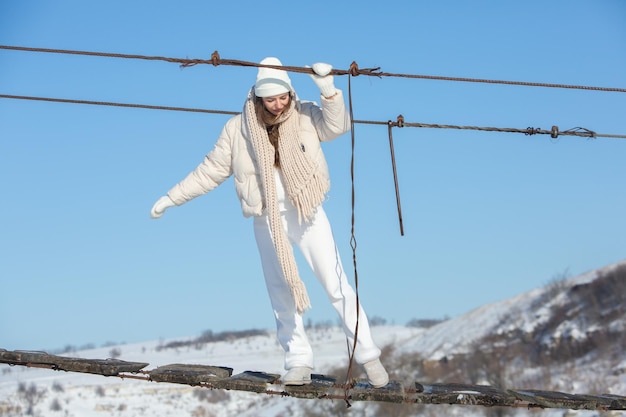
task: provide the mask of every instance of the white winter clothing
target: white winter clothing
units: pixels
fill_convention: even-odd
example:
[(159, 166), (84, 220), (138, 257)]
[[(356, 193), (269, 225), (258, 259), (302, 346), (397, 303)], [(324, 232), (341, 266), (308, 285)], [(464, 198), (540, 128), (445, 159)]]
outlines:
[[(254, 217), (254, 231), (260, 255), (267, 288), (275, 315), (279, 342), (285, 351), (285, 368), (304, 367), (313, 368), (313, 356), (311, 347), (307, 339), (302, 317), (277, 253), (270, 223), (261, 173), (248, 130), (244, 114), (232, 117), (225, 125), (213, 149), (191, 173), (167, 193), (175, 205), (180, 205), (215, 188), (232, 175), (244, 217)], [(377, 359), (381, 352), (372, 339), (367, 318), (362, 308), (358, 305), (358, 315), (356, 295), (345, 274), (328, 220), (321, 204), (314, 209), (311, 216), (303, 216), (289, 198), (281, 168), (274, 168), (275, 196), (279, 213), (279, 220), (284, 230), (289, 246), (294, 245), (298, 247), (326, 292), (331, 303), (341, 318), (346, 336), (352, 347), (358, 317), (359, 325), (355, 360), (361, 364)], [(322, 108), (310, 102), (296, 102), (299, 120), (299, 138), (302, 149), (314, 163), (316, 176), (323, 179), (328, 190), (330, 182), (327, 164), (319, 142), (331, 141), (350, 130), (350, 122), (341, 91), (336, 89), (336, 94), (331, 100), (321, 96)]]
[[(202, 163), (184, 179), (169, 191), (168, 195), (176, 205), (181, 205), (194, 198), (211, 191), (233, 174), (236, 192), (240, 200), (243, 214), (246, 217), (262, 215), (265, 208), (264, 195), (261, 185), (260, 175), (248, 133), (241, 114), (233, 117), (226, 123), (212, 151), (208, 153)], [(321, 96), (322, 108), (310, 102), (299, 102), (300, 127), (301, 131), (300, 138), (303, 149), (316, 164), (318, 172), (330, 184), (328, 168), (320, 143), (333, 140), (350, 130), (350, 122), (341, 91), (337, 90), (338, 94), (331, 101)]]
[[(340, 317), (350, 349), (353, 345), (357, 320), (357, 304), (356, 293), (348, 281), (336, 245), (330, 224), (323, 207), (319, 206), (312, 220), (306, 223), (299, 223), (297, 210), (286, 196), (281, 176), (277, 171), (276, 182), (279, 205), (284, 208), (281, 212), (281, 219), (290, 243), (297, 246), (324, 289), (331, 304)], [(313, 353), (305, 331), (302, 314), (298, 312), (289, 287), (284, 278), (278, 257), (273, 249), (268, 216), (254, 217), (254, 229), (268, 291), (276, 320), (278, 340), (285, 351), (285, 369), (300, 367), (314, 368)], [(379, 358), (381, 352), (373, 340), (365, 311), (359, 305), (357, 346), (354, 354), (356, 363), (363, 364)]]

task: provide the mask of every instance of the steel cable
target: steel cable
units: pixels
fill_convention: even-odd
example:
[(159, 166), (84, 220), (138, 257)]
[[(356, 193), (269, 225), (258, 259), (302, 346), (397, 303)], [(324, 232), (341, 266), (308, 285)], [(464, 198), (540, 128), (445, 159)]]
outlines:
[[(613, 134), (599, 133), (580, 127), (578, 127), (563, 131), (559, 131), (557, 127), (553, 126), (551, 130), (547, 130), (529, 127), (524, 129), (518, 128), (485, 127), (477, 126), (469, 126), (445, 124), (438, 124), (401, 122), (403, 127), (468, 130), (510, 133), (522, 133), (526, 135), (547, 134), (554, 138), (561, 136), (572, 136), (592, 138), (603, 138), (626, 139), (626, 135), (622, 134)], [(202, 113), (233, 115), (241, 113), (236, 111), (217, 110), (193, 108), (139, 104), (83, 100), (17, 95), (0, 94), (0, 98), (51, 102), (94, 105), (109, 106), (129, 108), (133, 108)], [(353, 124), (385, 125), (397, 127), (399, 122), (363, 120), (353, 120)]]
[[(104, 57), (161, 61), (180, 64), (182, 68), (198, 65), (210, 65), (217, 66), (221, 65), (251, 67), (263, 67), (281, 69), (292, 72), (312, 74), (312, 69), (308, 67), (290, 66), (279, 66), (266, 65), (248, 61), (231, 59), (222, 59), (217, 51), (212, 52), (211, 59), (200, 59), (178, 58), (159, 56), (150, 56), (135, 54), (127, 54), (72, 50), (0, 45), (0, 49), (31, 52), (65, 54)], [(356, 76), (360, 75), (382, 77), (395, 77), (432, 80), (460, 82), (498, 84), (552, 88), (575, 89), (626, 93), (626, 88), (605, 87), (532, 82), (501, 80), (461, 77), (440, 76), (383, 72), (380, 67), (360, 69), (354, 60), (348, 70), (338, 69), (333, 69), (330, 74), (337, 75), (349, 75)]]

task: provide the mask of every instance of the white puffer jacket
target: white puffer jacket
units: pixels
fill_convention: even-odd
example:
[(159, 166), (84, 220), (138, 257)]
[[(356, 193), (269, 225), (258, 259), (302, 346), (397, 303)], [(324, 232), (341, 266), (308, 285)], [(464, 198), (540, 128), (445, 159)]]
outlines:
[[(181, 205), (214, 189), (234, 174), (236, 192), (240, 200), (243, 214), (246, 217), (262, 215), (265, 205), (265, 200), (257, 165), (243, 115), (238, 114), (227, 121), (213, 149), (191, 173), (168, 192), (169, 196), (176, 205)], [(303, 149), (315, 162), (319, 175), (330, 181), (327, 164), (319, 142), (332, 141), (350, 130), (350, 122), (341, 90), (337, 90), (337, 95), (330, 100), (321, 96), (322, 108), (311, 102), (296, 102), (300, 119), (300, 138)]]

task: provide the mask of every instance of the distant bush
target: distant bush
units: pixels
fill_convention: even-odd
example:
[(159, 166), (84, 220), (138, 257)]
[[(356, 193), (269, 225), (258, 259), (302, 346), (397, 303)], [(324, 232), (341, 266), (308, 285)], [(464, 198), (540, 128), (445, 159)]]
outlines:
[(56, 397), (52, 402), (50, 406), (50, 410), (53, 411), (57, 412), (62, 410), (61, 404), (60, 403)]
[(34, 415), (34, 409), (36, 405), (42, 399), (45, 394), (45, 390), (39, 390), (33, 382), (29, 387), (21, 381), (18, 385), (17, 393), (18, 397), (25, 405), (25, 415)]
[(305, 326), (306, 329), (326, 329), (331, 328), (337, 326), (341, 326), (341, 324), (334, 324), (332, 320), (327, 320), (319, 321), (315, 323), (309, 318), (306, 323)]
[(384, 318), (378, 316), (374, 316), (369, 318), (369, 324), (372, 326), (383, 326), (387, 324), (387, 320)]
[(408, 327), (423, 328), (429, 328), (442, 322), (446, 321), (448, 319), (412, 319), (407, 322), (406, 326)]
[(58, 392), (56, 393), (64, 392), (64, 388), (63, 387), (58, 381), (54, 381), (51, 388), (53, 392)]
[(109, 357), (115, 359), (115, 358), (119, 358), (122, 354), (122, 352), (120, 348), (112, 348), (109, 352)]
[(76, 346), (70, 345), (69, 344), (60, 350), (55, 352), (56, 353), (64, 354), (69, 353), (75, 352), (77, 350)]
[(193, 396), (200, 401), (204, 401), (210, 403), (217, 403), (230, 401), (230, 395), (227, 391), (215, 390), (209, 390), (205, 388), (198, 388), (193, 391)]
[(191, 340), (185, 341), (173, 341), (165, 344), (157, 346), (156, 350), (158, 351), (166, 349), (174, 349), (193, 346), (199, 347), (198, 346), (209, 343), (225, 341), (232, 341), (249, 337), (267, 335), (267, 331), (252, 329), (253, 330), (233, 331), (226, 331), (217, 333), (213, 333), (213, 331), (209, 330), (204, 331), (201, 336)]
[(98, 397), (104, 397), (105, 395), (105, 389), (101, 386), (99, 385), (95, 387), (95, 392)]

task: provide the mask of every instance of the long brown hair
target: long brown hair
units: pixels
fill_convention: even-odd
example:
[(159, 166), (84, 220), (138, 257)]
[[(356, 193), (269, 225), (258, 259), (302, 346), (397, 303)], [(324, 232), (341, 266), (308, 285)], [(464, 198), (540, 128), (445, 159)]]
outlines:
[[(255, 109), (258, 120), (263, 123), (266, 127), (270, 143), (271, 143), (275, 151), (275, 165), (279, 167), (280, 162), (278, 146), (279, 136), (279, 127), (282, 120), (283, 113), (277, 116), (271, 113), (265, 106), (261, 97), (255, 97)], [(293, 97), (291, 92), (289, 92), (289, 101), (286, 106), (288, 110), (292, 105)]]

